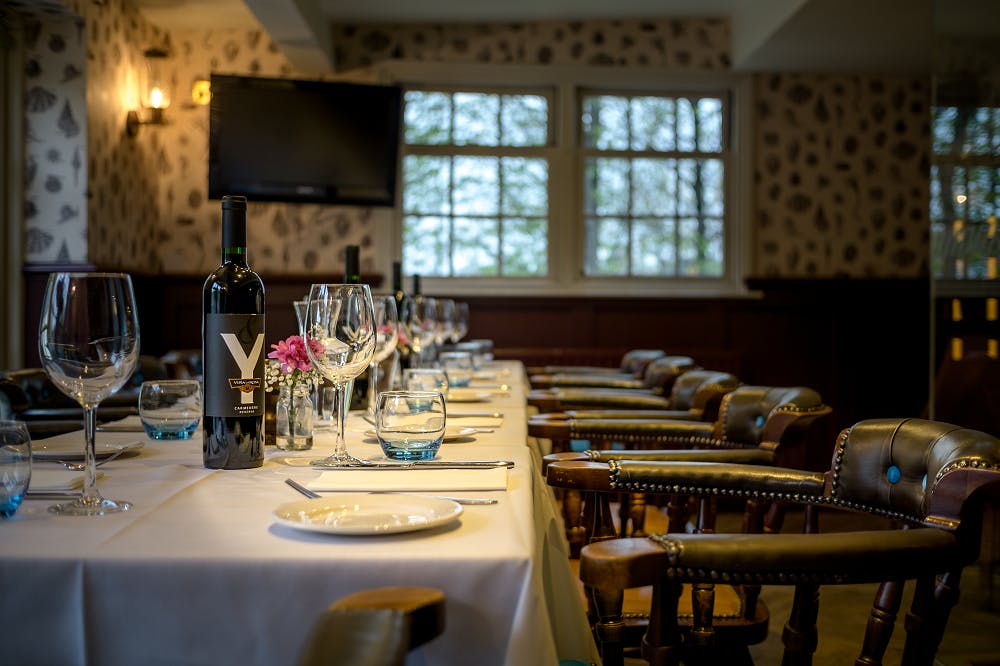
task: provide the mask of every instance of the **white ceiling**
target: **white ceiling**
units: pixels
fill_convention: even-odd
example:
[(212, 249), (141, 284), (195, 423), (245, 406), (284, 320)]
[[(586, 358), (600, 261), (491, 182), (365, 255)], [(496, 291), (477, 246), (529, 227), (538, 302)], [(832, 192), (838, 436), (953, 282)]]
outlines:
[(734, 69), (745, 71), (842, 71), (888, 73), (930, 72), (933, 26), (945, 26), (950, 32), (983, 31), (1000, 36), (1000, 0), (358, 0), (131, 0), (149, 21), (167, 30), (263, 27), (299, 71), (323, 73), (332, 69), (331, 23), (490, 22), (703, 16), (718, 16), (730, 19), (732, 34), (731, 52)]

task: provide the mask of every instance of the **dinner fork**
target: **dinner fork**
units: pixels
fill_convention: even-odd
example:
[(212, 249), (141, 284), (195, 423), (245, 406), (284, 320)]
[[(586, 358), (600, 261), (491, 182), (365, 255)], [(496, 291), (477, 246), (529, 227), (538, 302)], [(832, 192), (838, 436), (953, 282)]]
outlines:
[[(61, 464), (68, 469), (74, 471), (84, 471), (86, 467), (85, 463), (78, 463), (69, 461), (54, 459), (41, 461), (44, 462), (52, 462)], [(124, 453), (127, 449), (123, 447), (117, 449), (110, 455), (103, 459), (95, 462), (95, 467), (99, 467), (115, 459)]]

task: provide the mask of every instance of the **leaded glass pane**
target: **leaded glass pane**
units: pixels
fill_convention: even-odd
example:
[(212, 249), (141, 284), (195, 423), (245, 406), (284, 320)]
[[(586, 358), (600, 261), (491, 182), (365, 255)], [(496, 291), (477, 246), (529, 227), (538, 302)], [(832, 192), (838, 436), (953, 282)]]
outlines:
[(450, 212), (449, 189), (450, 185), (451, 157), (421, 155), (407, 155), (404, 160), (404, 169), (403, 210), (408, 213), (433, 214), (446, 214)]
[(585, 241), (587, 252), (585, 259), (585, 272), (589, 275), (628, 275), (628, 257), (629, 241), (628, 224), (624, 219), (588, 217), (586, 221)]
[(616, 215), (627, 214), (629, 207), (629, 160), (622, 158), (589, 158), (585, 166), (585, 212), (601, 215)]
[(450, 95), (441, 92), (409, 91), (405, 94), (404, 131), (405, 142), (409, 144), (432, 145), (443, 145), (449, 143), (451, 105)]
[(632, 198), (633, 202), (632, 213), (637, 216), (652, 215), (674, 215), (676, 198), (676, 159), (656, 159), (638, 158), (632, 161)]
[(506, 215), (529, 215), (542, 216), (546, 214), (548, 209), (548, 175), (547, 162), (540, 158), (521, 158), (507, 157), (501, 159), (502, 185), (502, 213)]
[(502, 97), (501, 106), (501, 144), (507, 146), (543, 146), (548, 144), (548, 103), (545, 97), (538, 95), (507, 95)]
[(496, 215), (499, 211), (499, 159), (495, 157), (473, 157), (462, 156), (454, 158), (453, 198), (455, 215)]
[(724, 217), (724, 172), (723, 161), (716, 159), (706, 159), (700, 161), (701, 167), (701, 199), (702, 213), (709, 216)]
[(694, 107), (691, 100), (687, 98), (679, 98), (676, 100), (677, 110), (677, 150), (687, 152), (695, 151), (697, 149), (696, 122), (696, 117)]
[(638, 150), (672, 151), (675, 147), (674, 134), (675, 119), (674, 112), (674, 100), (669, 98), (655, 97), (636, 97), (631, 100), (630, 110), (631, 128), (631, 149)]
[(494, 94), (478, 93), (455, 93), (453, 98), (454, 108), (454, 145), (463, 145), (497, 146), (500, 138), (498, 117), (499, 111), (499, 96)]
[(505, 218), (503, 225), (503, 245), (502, 258), (504, 275), (513, 276), (543, 276), (547, 274), (547, 226), (545, 218)]
[(450, 252), (449, 235), (450, 237), (449, 218), (428, 216), (427, 217), (405, 216), (403, 223), (403, 261), (408, 273), (415, 273), (423, 275), (444, 276), (449, 274), (450, 270), (449, 260)]
[(468, 218), (456, 217), (454, 223), (454, 234), (453, 275), (458, 276), (499, 276), (498, 245), (498, 222), (496, 218)]
[(698, 128), (698, 150), (702, 152), (722, 152), (722, 133), (723, 129), (722, 116), (722, 103), (720, 99), (714, 98), (700, 98), (697, 104)]
[(584, 145), (602, 150), (622, 150), (627, 149), (629, 144), (628, 121), (628, 99), (623, 97), (603, 96), (589, 96), (584, 98), (582, 113), (582, 137)]
[(673, 223), (665, 219), (658, 218), (634, 219), (632, 234), (632, 274), (646, 276), (673, 275), (675, 271), (674, 228)]

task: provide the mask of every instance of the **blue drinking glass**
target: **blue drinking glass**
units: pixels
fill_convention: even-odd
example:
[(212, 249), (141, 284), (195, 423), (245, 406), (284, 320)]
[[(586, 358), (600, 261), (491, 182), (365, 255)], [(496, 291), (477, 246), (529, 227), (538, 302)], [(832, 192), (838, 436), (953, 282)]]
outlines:
[(8, 518), (14, 515), (21, 503), (29, 485), (31, 474), (31, 441), (26, 425), (21, 421), (0, 421), (0, 517)]

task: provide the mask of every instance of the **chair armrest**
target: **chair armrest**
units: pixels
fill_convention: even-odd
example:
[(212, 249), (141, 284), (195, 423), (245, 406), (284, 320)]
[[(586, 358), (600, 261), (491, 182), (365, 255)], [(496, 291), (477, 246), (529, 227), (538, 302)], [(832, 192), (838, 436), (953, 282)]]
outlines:
[(695, 448), (699, 446), (705, 446), (729, 448), (747, 447), (742, 444), (734, 444), (729, 447), (712, 436), (714, 424), (700, 421), (653, 419), (621, 419), (605, 420), (569, 420), (569, 439), (607, 440), (661, 444), (663, 448)]
[[(562, 414), (564, 419), (585, 420), (608, 420), (631, 419), (656, 420), (701, 420), (701, 411), (696, 411), (665, 409), (582, 409), (578, 410), (568, 410)], [(555, 413), (548, 416), (556, 416)]]
[(776, 464), (776, 456), (774, 451), (765, 449), (724, 449), (720, 450), (702, 449), (668, 449), (666, 450), (616, 450), (586, 451), (579, 455), (594, 462), (623, 461), (627, 460), (647, 462), (651, 461), (664, 462), (697, 462), (751, 465), (768, 465), (772, 466)]
[(907, 530), (879, 530), (818, 534), (667, 534), (641, 538), (620, 539), (588, 544), (581, 551), (580, 577), (585, 584), (604, 589), (623, 589), (654, 584), (670, 578), (693, 582), (718, 582), (768, 584), (823, 583), (873, 583), (895, 578), (906, 579), (954, 565), (961, 552), (955, 533), (935, 528), (918, 528)]
[(659, 492), (704, 495), (716, 495), (797, 502), (822, 502), (826, 486), (826, 477), (824, 473), (769, 466), (704, 462), (668, 462), (621, 460), (608, 463), (610, 488), (617, 491), (654, 493)]
[[(587, 411), (588, 417), (583, 419), (572, 418), (572, 412), (543, 413), (529, 417), (528, 432), (529, 436), (553, 439), (589, 439), (577, 433), (594, 427), (594, 432), (600, 432), (598, 439), (614, 439), (619, 425), (640, 421), (667, 424), (678, 421), (686, 421), (703, 424), (694, 413), (684, 411), (662, 410), (635, 410), (634, 416), (626, 417), (630, 410), (611, 411), (615, 416), (611, 418), (601, 418), (595, 415), (602, 413), (598, 411)], [(698, 426), (698, 433), (703, 436), (711, 436), (711, 424)], [(643, 414), (654, 414), (653, 418), (648, 418)]]

